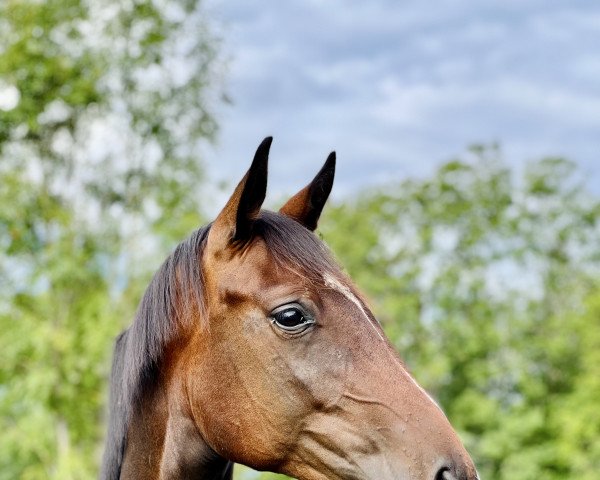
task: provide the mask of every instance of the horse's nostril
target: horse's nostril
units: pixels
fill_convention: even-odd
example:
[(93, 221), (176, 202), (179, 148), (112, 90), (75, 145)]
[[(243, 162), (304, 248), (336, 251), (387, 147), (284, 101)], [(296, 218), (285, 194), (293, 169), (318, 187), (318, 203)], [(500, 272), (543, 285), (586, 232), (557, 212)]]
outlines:
[(455, 476), (452, 473), (449, 467), (444, 466), (438, 470), (434, 478), (434, 480), (457, 480)]
[(474, 469), (462, 468), (459, 464), (458, 469), (456, 465), (448, 466), (447, 465), (442, 467), (435, 473), (434, 480), (478, 480), (479, 478), (475, 470)]

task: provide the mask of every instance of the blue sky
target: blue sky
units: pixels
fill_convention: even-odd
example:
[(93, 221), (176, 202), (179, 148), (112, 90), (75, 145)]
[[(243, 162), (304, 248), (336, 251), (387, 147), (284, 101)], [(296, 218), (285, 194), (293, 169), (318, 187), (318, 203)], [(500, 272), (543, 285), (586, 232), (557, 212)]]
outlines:
[(508, 161), (515, 165), (545, 155), (563, 155), (578, 163), (594, 189), (600, 192), (600, 1), (472, 1), (450, 0), (433, 2), (310, 0), (268, 1), (212, 0), (210, 12), (222, 26), (225, 54), (230, 58), (226, 89), (234, 104), (219, 110), (221, 129), (218, 144), (208, 157), (212, 177), (234, 180), (243, 174), (259, 141), (266, 135), (275, 136), (271, 157), (270, 191), (276, 195), (294, 190), (310, 179), (333, 148), (338, 152), (338, 172), (334, 191), (339, 196), (350, 195), (361, 187), (429, 173), (439, 164), (462, 152), (472, 143), (499, 142)]

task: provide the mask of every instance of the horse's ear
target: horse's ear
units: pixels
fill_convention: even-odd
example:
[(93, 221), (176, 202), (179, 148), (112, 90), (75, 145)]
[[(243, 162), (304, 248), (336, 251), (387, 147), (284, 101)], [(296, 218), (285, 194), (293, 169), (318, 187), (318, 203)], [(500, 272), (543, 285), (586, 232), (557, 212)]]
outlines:
[(273, 137), (267, 137), (262, 141), (257, 150), (250, 168), (237, 186), (234, 192), (223, 209), (212, 224), (209, 235), (208, 242), (212, 249), (224, 248), (234, 241), (245, 241), (251, 237), (253, 221), (257, 218), (266, 195), (268, 156)]
[(279, 211), (282, 214), (292, 218), (313, 232), (317, 228), (318, 221), (326, 201), (332, 189), (335, 172), (336, 155), (333, 151), (328, 157), (324, 165), (312, 181), (289, 200)]

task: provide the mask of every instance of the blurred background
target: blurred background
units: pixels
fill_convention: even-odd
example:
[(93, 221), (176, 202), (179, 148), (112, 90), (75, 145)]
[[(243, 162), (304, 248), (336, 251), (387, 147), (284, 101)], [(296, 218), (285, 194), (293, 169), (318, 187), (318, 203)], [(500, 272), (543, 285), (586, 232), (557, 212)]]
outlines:
[[(95, 479), (106, 422), (107, 380), (114, 336), (130, 323), (145, 286), (170, 250), (196, 228), (211, 219), (245, 171), (261, 138), (274, 134), (268, 204), (273, 209), (313, 177), (330, 150), (338, 151), (338, 171), (333, 197), (321, 222), (320, 234), (366, 294), (384, 328), (417, 379), (438, 399), (474, 457), (483, 479), (595, 479), (600, 468), (600, 58), (600, 6), (594, 1), (396, 2), (315, 1), (265, 2), (173, 0), (2, 0), (0, 8), (0, 479)], [(237, 467), (237, 479), (285, 478)]]

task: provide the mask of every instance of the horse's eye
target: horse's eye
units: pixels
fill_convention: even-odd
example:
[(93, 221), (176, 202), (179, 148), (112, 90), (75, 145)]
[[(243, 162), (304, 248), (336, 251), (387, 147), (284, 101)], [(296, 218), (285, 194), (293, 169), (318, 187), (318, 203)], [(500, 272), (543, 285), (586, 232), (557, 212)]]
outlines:
[(315, 322), (307, 316), (299, 307), (294, 305), (295, 306), (287, 306), (281, 307), (273, 312), (271, 316), (273, 323), (282, 330), (292, 333), (298, 333), (305, 330)]

